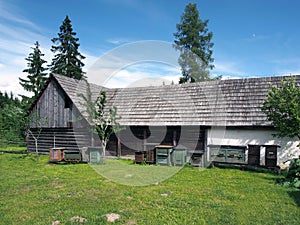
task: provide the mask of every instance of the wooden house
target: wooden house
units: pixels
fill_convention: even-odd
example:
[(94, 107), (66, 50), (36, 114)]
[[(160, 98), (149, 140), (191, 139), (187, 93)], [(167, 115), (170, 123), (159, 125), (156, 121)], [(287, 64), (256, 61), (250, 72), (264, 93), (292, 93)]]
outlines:
[[(197, 153), (201, 160), (201, 164), (206, 164), (213, 161), (228, 163), (235, 163), (255, 165), (262, 165), (273, 167), (281, 164), (292, 155), (298, 156), (297, 139), (293, 140), (286, 138), (280, 139), (272, 136), (276, 131), (261, 110), (262, 104), (267, 95), (270, 85), (279, 85), (281, 80), (286, 77), (266, 77), (264, 78), (234, 79), (185, 84), (130, 88), (119, 88), (109, 89), (92, 84), (90, 86), (94, 101), (102, 89), (107, 93), (107, 109), (115, 105), (121, 118), (119, 122), (125, 129), (111, 138), (108, 147), (108, 153), (113, 156), (133, 156), (137, 150), (145, 150), (159, 144), (178, 146), (184, 146), (188, 152), (188, 159)], [(33, 122), (31, 128), (34, 134), (39, 136), (38, 147), (40, 152), (48, 152), (50, 148), (58, 146), (67, 148), (78, 149), (88, 146), (100, 144), (91, 131), (84, 108), (83, 99), (80, 94), (87, 94), (87, 85), (84, 81), (80, 81), (58, 75), (51, 75), (44, 90), (32, 107), (32, 115), (37, 114), (45, 120), (40, 130)], [(28, 136), (28, 150), (34, 150), (34, 142), (32, 136)], [(296, 76), (296, 82), (300, 85), (300, 76)]]

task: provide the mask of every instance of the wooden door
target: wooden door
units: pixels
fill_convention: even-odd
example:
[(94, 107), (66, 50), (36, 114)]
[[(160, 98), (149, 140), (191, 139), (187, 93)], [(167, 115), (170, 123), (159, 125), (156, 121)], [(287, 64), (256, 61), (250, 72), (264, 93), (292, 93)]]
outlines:
[(248, 154), (248, 163), (249, 165), (258, 166), (260, 165), (260, 146), (258, 145), (249, 145)]
[(266, 167), (276, 167), (277, 163), (277, 146), (264, 146), (266, 147), (265, 158), (265, 163)]

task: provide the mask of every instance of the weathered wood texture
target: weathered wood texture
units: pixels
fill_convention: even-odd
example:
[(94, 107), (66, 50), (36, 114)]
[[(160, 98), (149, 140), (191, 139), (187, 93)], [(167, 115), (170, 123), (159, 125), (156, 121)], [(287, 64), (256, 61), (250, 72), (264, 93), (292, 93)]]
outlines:
[[(152, 143), (154, 148), (155, 145), (169, 145), (173, 146), (180, 145), (186, 146), (185, 147), (190, 150), (195, 150), (199, 149), (204, 150), (205, 146), (205, 130), (198, 127), (198, 129), (192, 129), (189, 127), (171, 126), (161, 127), (157, 126), (153, 127), (143, 126), (131, 126), (125, 128), (127, 129), (121, 132), (116, 135), (113, 135), (109, 143), (108, 147), (110, 154), (115, 155), (118, 153), (116, 151), (118, 142), (117, 137), (121, 140), (121, 156), (130, 155), (134, 155), (135, 151), (145, 150), (144, 146), (148, 143)], [(183, 131), (186, 134), (182, 134)]]
[[(243, 127), (267, 127), (271, 125), (261, 110), (262, 103), (266, 97), (271, 84), (278, 86), (284, 77), (267, 77), (263, 78), (239, 79), (214, 81), (177, 85), (170, 85), (155, 87), (128, 88), (118, 89), (108, 89), (94, 84), (90, 85), (93, 101), (97, 98), (101, 91), (105, 90), (107, 94), (107, 110), (113, 106), (117, 107), (117, 113), (122, 117), (119, 121), (126, 129), (112, 138), (108, 145), (108, 152), (112, 155), (117, 155), (118, 146), (121, 147), (120, 155), (132, 155), (137, 150), (143, 150), (143, 146), (147, 143), (155, 143), (169, 145), (175, 145), (180, 144), (190, 149), (204, 150), (206, 137), (205, 131), (206, 127), (220, 126)], [(57, 140), (55, 146), (73, 148), (95, 145), (89, 136), (91, 131), (86, 119), (86, 110), (83, 105), (84, 100), (79, 94), (87, 94), (87, 85), (85, 81), (80, 81), (60, 75), (51, 75), (45, 88), (32, 108), (32, 116), (37, 112), (46, 123), (41, 126), (34, 123), (31, 124), (31, 128), (43, 127), (42, 132), (39, 138), (39, 148), (43, 151), (48, 151), (54, 145), (54, 135)], [(29, 136), (28, 143), (29, 150), (35, 150), (33, 138)], [(300, 85), (300, 76), (295, 76), (296, 82)]]
[[(266, 97), (271, 84), (278, 86), (283, 79), (288, 77), (266, 77), (262, 78), (238, 79), (202, 82), (188, 84), (157, 86), (136, 88), (108, 89), (92, 84), (91, 88), (94, 100), (98, 96), (101, 90), (106, 90), (108, 103), (107, 102), (107, 109), (114, 105), (117, 109), (120, 116), (121, 114), (120, 124), (126, 126), (200, 126), (218, 126), (222, 125), (233, 126), (270, 126), (271, 124), (261, 110), (262, 103)], [(54, 75), (52, 79), (56, 80), (73, 102), (80, 112), (84, 110), (80, 104), (82, 100), (77, 93), (86, 93), (86, 85), (84, 81), (79, 81), (58, 75)], [(297, 84), (300, 85), (300, 76), (295, 76)]]
[(72, 102), (66, 93), (59, 86), (57, 82), (53, 81), (48, 83), (47, 87), (36, 103), (32, 109), (32, 114), (31, 112), (32, 117), (31, 128), (40, 127), (57, 128), (55, 127), (65, 128), (69, 127), (72, 120)]
[[(89, 132), (84, 129), (80, 131), (78, 128), (75, 132), (72, 128), (42, 128), (41, 130), (33, 128), (31, 130), (34, 136), (34, 137), (38, 137), (38, 151), (42, 153), (48, 153), (50, 148), (59, 147), (63, 147), (69, 150), (79, 150), (83, 147), (87, 146), (91, 146), (92, 139)], [(35, 142), (33, 137), (30, 133), (27, 138), (27, 146), (28, 150), (34, 152), (35, 150)], [(97, 142), (98, 146), (101, 143)]]

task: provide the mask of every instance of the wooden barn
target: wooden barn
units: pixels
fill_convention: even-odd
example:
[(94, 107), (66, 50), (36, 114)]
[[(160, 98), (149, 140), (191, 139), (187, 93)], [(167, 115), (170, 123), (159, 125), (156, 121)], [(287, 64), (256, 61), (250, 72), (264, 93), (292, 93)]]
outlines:
[[(296, 156), (300, 154), (297, 147), (298, 142), (287, 138), (279, 139), (272, 136), (276, 132), (261, 110), (262, 102), (266, 98), (270, 85), (279, 85), (281, 80), (286, 77), (268, 77), (264, 78), (236, 79), (185, 84), (130, 88), (108, 89), (91, 83), (92, 98), (96, 99), (101, 90), (105, 90), (107, 95), (107, 109), (114, 105), (121, 118), (119, 122), (125, 129), (116, 135), (112, 136), (108, 146), (107, 154), (114, 156), (133, 156), (137, 151), (150, 149), (159, 144), (177, 146), (187, 150), (187, 161), (197, 155), (202, 166), (213, 161), (218, 162), (269, 166), (273, 167), (281, 164), (292, 155)], [(81, 149), (88, 146), (95, 146), (100, 145), (99, 139), (92, 134), (83, 105), (84, 101), (80, 94), (87, 94), (87, 83), (58, 75), (51, 75), (46, 86), (32, 107), (32, 115), (37, 115), (43, 123), (32, 123), (31, 130), (36, 137), (39, 133), (38, 146), (39, 152), (48, 152), (50, 148), (59, 146), (71, 149)], [(28, 149), (34, 152), (35, 148), (33, 137), (28, 135)], [(296, 76), (296, 82), (300, 84), (300, 76)]]

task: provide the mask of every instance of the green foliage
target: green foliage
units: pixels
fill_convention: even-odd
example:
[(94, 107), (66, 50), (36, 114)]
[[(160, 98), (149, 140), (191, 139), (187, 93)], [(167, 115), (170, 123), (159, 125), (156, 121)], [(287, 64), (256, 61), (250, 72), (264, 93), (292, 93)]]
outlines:
[(288, 186), (298, 188), (300, 189), (300, 159), (292, 159), (290, 163), (289, 169), (283, 184), (286, 186)]
[(282, 81), (280, 87), (273, 86), (270, 90), (267, 98), (263, 103), (262, 111), (266, 114), (269, 121), (271, 120), (278, 133), (274, 134), (279, 137), (283, 137), (286, 136), (291, 138), (298, 137), (300, 140), (300, 87), (295, 85), (295, 79), (288, 79)]
[(96, 106), (96, 102), (93, 99), (91, 88), (89, 83), (85, 78), (84, 81), (86, 84), (87, 85), (86, 92), (85, 94), (81, 93), (78, 94), (78, 96), (84, 100), (84, 102), (80, 102), (80, 104), (84, 109), (85, 110), (81, 111), (82, 114), (86, 115), (87, 120), (90, 124), (94, 125), (94, 120), (96, 111), (95, 110)]
[(106, 104), (106, 93), (105, 91), (101, 91), (100, 96), (98, 96), (96, 101), (95, 126), (98, 133), (100, 137), (103, 149), (103, 153), (105, 157), (105, 154), (106, 146), (108, 142), (110, 137), (113, 133), (117, 133), (122, 130), (122, 129), (118, 121), (121, 117), (117, 114), (117, 109), (114, 105), (113, 107), (109, 109), (109, 112), (107, 116), (105, 112)]
[(14, 98), (12, 94), (12, 92), (10, 96), (5, 92), (3, 95), (0, 91), (0, 139), (6, 141), (23, 141), (24, 139), (24, 113), (19, 99), (18, 98)]
[[(281, 177), (276, 175), (229, 169), (210, 169), (202, 170), (186, 167), (182, 169), (174, 176), (156, 185), (140, 186), (127, 186), (116, 183), (98, 174), (87, 164), (48, 164), (49, 156), (41, 156), (38, 163), (33, 155), (0, 154), (0, 171), (4, 171), (0, 175), (0, 205), (1, 224), (20, 224), (24, 225), (31, 224), (54, 224), (54, 221), (60, 221), (60, 224), (80, 224), (69, 220), (75, 216), (86, 218), (87, 222), (83, 224), (202, 224), (300, 224), (300, 191), (284, 188), (279, 185), (274, 185), (274, 179)], [(114, 223), (107, 222), (106, 217), (107, 213), (117, 213), (122, 217)], [(131, 164), (132, 167), (151, 167), (151, 165), (137, 165)]]
[(80, 45), (78, 44), (79, 38), (75, 38), (76, 32), (73, 31), (71, 21), (67, 15), (65, 19), (60, 27), (60, 31), (57, 38), (53, 38), (52, 41), (54, 44), (51, 49), (52, 53), (56, 53), (54, 57), (50, 66), (50, 72), (81, 80), (84, 76), (84, 72), (81, 70), (84, 64), (81, 60), (85, 59), (85, 57), (79, 53), (78, 49)]
[(208, 32), (207, 23), (208, 25), (208, 20), (202, 21), (199, 17), (199, 12), (196, 4), (189, 3), (185, 8), (183, 15), (181, 17), (181, 23), (176, 25), (177, 31), (174, 35), (175, 39), (175, 43), (174, 48), (180, 51), (180, 56), (178, 62), (181, 67), (183, 77), (180, 79), (180, 83), (191, 82), (195, 82), (207, 80), (211, 80), (208, 68), (211, 69), (215, 66), (212, 64), (214, 60), (212, 56), (213, 51), (211, 49), (214, 45), (211, 41), (213, 36), (212, 32)]
[(89, 83), (85, 80), (87, 86), (85, 95), (81, 93), (78, 95), (85, 101), (82, 103), (80, 103), (84, 109), (81, 113), (86, 115), (87, 120), (92, 127), (92, 132), (97, 132), (100, 138), (103, 149), (103, 154), (105, 155), (106, 146), (108, 142), (110, 137), (113, 133), (117, 133), (122, 130), (122, 129), (118, 121), (121, 117), (117, 114), (117, 110), (114, 106), (107, 110), (106, 109), (106, 102), (107, 104), (106, 95), (106, 91), (101, 91), (99, 96), (93, 101), (92, 91)]
[(27, 66), (27, 68), (23, 70), (23, 72), (28, 74), (26, 79), (19, 78), (19, 82), (20, 84), (24, 89), (24, 90), (29, 92), (33, 94), (33, 96), (29, 97), (22, 95), (22, 101), (26, 110), (30, 109), (29, 108), (43, 88), (47, 79), (47, 73), (45, 73), (46, 69), (42, 65), (47, 62), (41, 58), (44, 56), (41, 51), (39, 47), (40, 46), (38, 42), (36, 42), (34, 48), (32, 48), (33, 50), (25, 60), (28, 61)]

